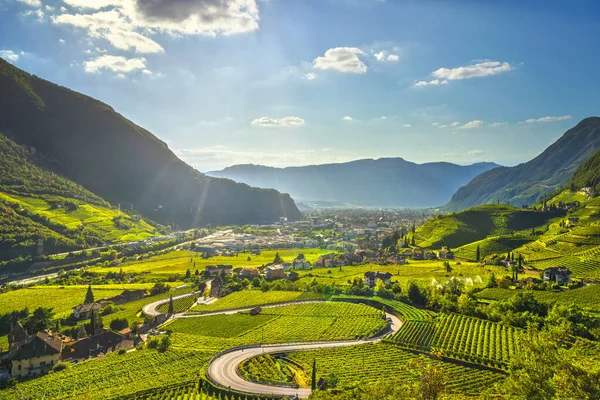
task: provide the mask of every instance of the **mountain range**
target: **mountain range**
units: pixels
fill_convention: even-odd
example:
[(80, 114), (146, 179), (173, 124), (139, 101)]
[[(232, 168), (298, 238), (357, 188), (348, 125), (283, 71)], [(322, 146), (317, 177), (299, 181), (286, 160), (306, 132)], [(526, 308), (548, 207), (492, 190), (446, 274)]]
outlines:
[[(449, 211), (457, 211), (484, 204), (493, 203), (507, 203), (519, 206), (534, 203), (543, 195), (554, 191), (562, 187), (569, 182), (579, 167), (600, 149), (600, 117), (590, 117), (581, 121), (574, 127), (570, 129), (560, 138), (543, 152), (532, 160), (514, 167), (501, 167), (482, 173), (456, 192), (450, 201), (444, 208)], [(577, 180), (590, 180), (593, 186), (598, 183), (593, 177), (594, 168), (588, 168), (577, 174)], [(593, 167), (595, 160), (589, 161)]]
[(156, 136), (125, 118), (108, 105), (90, 97), (32, 75), (0, 59), (0, 132), (44, 161), (44, 167), (77, 184), (112, 204), (136, 209), (147, 217), (163, 224), (176, 224), (185, 228), (211, 223), (221, 225), (272, 222), (284, 216), (291, 220), (301, 219), (301, 214), (290, 196), (271, 189), (259, 189), (229, 180), (208, 177), (183, 162)]
[(463, 166), (445, 162), (418, 164), (399, 158), (382, 158), (377, 160), (365, 159), (343, 163), (296, 167), (278, 168), (255, 165), (237, 165), (218, 171), (206, 172), (209, 176), (227, 178), (254, 186), (266, 188), (273, 188), (289, 194), (297, 201), (318, 201), (339, 202), (360, 206), (407, 207), (433, 207), (442, 205), (448, 202), (457, 189), (466, 184), (476, 176), (499, 165), (492, 163), (479, 163)]

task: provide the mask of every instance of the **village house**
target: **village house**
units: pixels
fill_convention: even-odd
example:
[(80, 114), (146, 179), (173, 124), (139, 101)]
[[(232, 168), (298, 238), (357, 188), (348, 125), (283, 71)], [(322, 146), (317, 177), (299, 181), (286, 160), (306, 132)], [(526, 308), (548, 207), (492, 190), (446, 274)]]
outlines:
[(113, 302), (116, 305), (118, 305), (132, 301), (138, 300), (143, 298), (146, 294), (145, 290), (125, 290), (120, 294), (108, 299), (108, 300)]
[(383, 272), (379, 272), (369, 271), (364, 274), (364, 280), (366, 285), (370, 287), (374, 287), (379, 279), (380, 280), (381, 280), (386, 284), (390, 283), (391, 277), (392, 279), (392, 274), (388, 272), (384, 273)]
[(129, 348), (133, 346), (133, 342), (130, 340), (126, 340), (125, 336), (107, 329), (104, 329), (103, 331), (95, 335), (84, 338), (66, 346), (63, 352), (62, 360), (80, 360), (98, 356), (101, 354), (105, 354), (116, 351), (122, 348)]
[(103, 300), (102, 301), (85, 304), (81, 304), (73, 308), (73, 317), (78, 320), (83, 319), (90, 319), (93, 312), (98, 312), (107, 305), (108, 305), (109, 301)]
[[(41, 331), (33, 335), (26, 335), (26, 337), (16, 342), (12, 342), (8, 357), (11, 361), (11, 373), (12, 377), (18, 378), (41, 375), (49, 372), (55, 364), (61, 360), (62, 340), (53, 336), (48, 331)], [(12, 338), (22, 337), (22, 333), (27, 331), (12, 334)], [(20, 326), (20, 330), (24, 329)]]
[(454, 259), (454, 254), (448, 247), (444, 246), (438, 253), (438, 258), (442, 260), (449, 260)]
[(424, 259), (429, 260), (437, 260), (437, 255), (432, 251), (426, 251), (424, 254)]
[(406, 259), (404, 256), (398, 255), (394, 255), (386, 258), (386, 262), (390, 264), (402, 265), (406, 264)]
[(548, 268), (543, 271), (543, 281), (548, 282), (554, 281), (560, 285), (572, 282), (571, 281), (571, 277), (572, 273), (567, 267), (556, 267)]
[(265, 279), (269, 281), (275, 280), (277, 279), (281, 279), (285, 277), (285, 273), (284, 268), (282, 265), (274, 265), (266, 267)]
[(422, 260), (425, 258), (425, 254), (422, 248), (414, 248), (412, 252), (412, 259), (415, 260)]
[(215, 276), (224, 274), (229, 275), (233, 274), (233, 269), (232, 265), (211, 265), (205, 267), (204, 275), (207, 277)]
[(293, 260), (292, 265), (294, 270), (310, 270), (311, 268), (311, 263), (305, 258), (304, 254), (298, 254), (298, 256)]
[(225, 289), (226, 291), (225, 286), (223, 280), (220, 275), (217, 275), (213, 280), (212, 278), (211, 285), (210, 296), (213, 297), (219, 298), (225, 295), (226, 294)]
[(252, 279), (257, 276), (258, 276), (258, 271), (256, 268), (250, 267), (247, 267), (243, 268), (237, 268), (233, 271), (242, 279)]

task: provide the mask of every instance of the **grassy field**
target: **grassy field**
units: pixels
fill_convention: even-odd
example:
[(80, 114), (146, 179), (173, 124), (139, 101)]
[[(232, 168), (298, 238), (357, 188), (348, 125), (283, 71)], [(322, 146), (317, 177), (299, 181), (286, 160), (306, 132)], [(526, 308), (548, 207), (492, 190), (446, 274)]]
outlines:
[(247, 313), (186, 318), (179, 319), (170, 324), (166, 325), (166, 329), (183, 334), (224, 338), (235, 338), (241, 343), (247, 344), (254, 343), (281, 343), (307, 341), (333, 340), (370, 337), (384, 328), (386, 324), (381, 312), (370, 307), (356, 304), (337, 302), (321, 302), (312, 304), (299, 304), (265, 309), (258, 315), (252, 316)]
[(323, 299), (322, 295), (310, 292), (271, 291), (263, 292), (260, 290), (246, 290), (232, 293), (208, 305), (202, 304), (197, 305), (190, 310), (190, 313), (202, 313), (252, 307), (259, 305), (266, 305), (290, 302), (310, 300), (318, 300)]
[(462, 279), (471, 278), (475, 286), (482, 286), (482, 282), (486, 282), (491, 272), (494, 272), (498, 276), (503, 276), (506, 272), (503, 267), (489, 266), (481, 266), (475, 263), (463, 262), (457, 266), (455, 262), (451, 262), (452, 272), (447, 273), (442, 261), (415, 261), (409, 260), (409, 263), (405, 265), (374, 265), (346, 266), (341, 269), (337, 268), (322, 268), (305, 271), (297, 271), (304, 282), (310, 281), (314, 278), (317, 282), (325, 284), (347, 285), (356, 278), (364, 278), (364, 273), (370, 271), (388, 272), (392, 274), (391, 282), (398, 281), (403, 285), (413, 281), (420, 282), (424, 285), (429, 285), (433, 279), (442, 284), (453, 276)]
[(505, 300), (521, 292), (530, 293), (539, 301), (549, 304), (558, 303), (566, 305), (575, 304), (581, 308), (596, 312), (600, 312), (600, 285), (589, 285), (581, 288), (571, 289), (557, 292), (551, 291), (544, 291), (528, 290), (530, 291), (496, 288), (490, 289), (486, 289), (476, 294), (477, 298), (489, 300)]
[(432, 363), (441, 367), (445, 374), (446, 392), (473, 396), (489, 390), (494, 384), (503, 381), (503, 375), (478, 369), (461, 366), (423, 357), (388, 344), (367, 344), (358, 346), (295, 352), (286, 354), (284, 358), (261, 356), (257, 359), (251, 359), (242, 365), (241, 373), (254, 380), (310, 387), (310, 379), (312, 372), (312, 361), (316, 359), (317, 379), (333, 372), (339, 379), (338, 387), (347, 388), (354, 387), (359, 384), (384, 380), (405, 383), (414, 382), (417, 376), (413, 362)]
[[(52, 307), (57, 317), (66, 317), (71, 314), (73, 308), (84, 301), (87, 289), (87, 285), (75, 285), (71, 286), (33, 286), (16, 290), (10, 291), (0, 294), (0, 314), (21, 310), (27, 307), (31, 312), (38, 307)], [(151, 283), (143, 283), (141, 284), (127, 284), (93, 285), (92, 287), (94, 294), (96, 300), (104, 299), (115, 296), (126, 290), (149, 289), (154, 285)], [(182, 282), (172, 282), (168, 283), (171, 287), (181, 286)]]
[(70, 212), (63, 208), (54, 208), (44, 200), (37, 198), (19, 196), (0, 192), (0, 199), (10, 203), (17, 203), (23, 208), (33, 213), (48, 218), (52, 223), (62, 225), (70, 229), (79, 229), (83, 223), (87, 229), (91, 230), (99, 235), (105, 240), (110, 240), (114, 242), (125, 241), (143, 240), (149, 237), (155, 236), (155, 228), (142, 220), (135, 221), (124, 213), (120, 213), (123, 218), (123, 228), (118, 227), (112, 219), (119, 217), (119, 211), (96, 205), (79, 202), (77, 209)]
[(317, 249), (280, 249), (278, 250), (263, 250), (260, 255), (252, 255), (248, 253), (240, 253), (236, 256), (231, 257), (223, 256), (212, 257), (208, 259), (203, 259), (200, 253), (189, 251), (181, 251), (173, 252), (157, 256), (141, 261), (134, 261), (121, 264), (117, 267), (111, 267), (105, 268), (99, 267), (91, 270), (102, 273), (113, 272), (118, 272), (122, 267), (125, 272), (135, 272), (137, 273), (148, 272), (159, 275), (168, 276), (175, 274), (184, 274), (189, 269), (193, 273), (197, 270), (202, 273), (206, 265), (213, 265), (220, 264), (231, 265), (235, 268), (240, 267), (260, 266), (272, 263), (277, 252), (284, 261), (292, 262), (301, 252), (312, 263), (317, 260), (320, 255), (330, 252), (325, 250)]
[(433, 350), (452, 357), (474, 362), (480, 364), (486, 364), (494, 366), (505, 365), (518, 351), (519, 330), (512, 327), (476, 318), (455, 314), (450, 315), (441, 315), (433, 321), (407, 321), (391, 339), (391, 341), (400, 345), (429, 352)]

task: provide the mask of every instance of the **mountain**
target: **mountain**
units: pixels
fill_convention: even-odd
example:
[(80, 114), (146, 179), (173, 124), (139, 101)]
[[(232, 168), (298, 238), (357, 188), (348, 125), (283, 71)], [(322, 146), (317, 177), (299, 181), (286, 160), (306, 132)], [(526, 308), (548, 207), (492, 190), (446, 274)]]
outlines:
[(568, 187), (574, 189), (580, 189), (584, 187), (589, 187), (593, 188), (593, 195), (596, 196), (600, 193), (600, 149), (584, 162), (577, 170), (569, 182)]
[(435, 207), (446, 203), (457, 189), (468, 182), (474, 177), (497, 166), (492, 163), (479, 163), (467, 166), (462, 166), (444, 162), (419, 164), (413, 163), (400, 158), (382, 158), (377, 160), (365, 159), (344, 163), (282, 168), (278, 168), (255, 165), (238, 165), (207, 173), (210, 176), (228, 178), (254, 186), (275, 189), (288, 193), (298, 201), (316, 201), (339, 202), (363, 206), (412, 207)]
[(497, 202), (514, 204), (519, 206), (536, 202), (541, 195), (551, 192), (565, 185), (579, 167), (600, 148), (600, 117), (591, 117), (585, 119), (565, 133), (562, 137), (549, 147), (541, 154), (529, 162), (513, 167), (501, 167), (490, 170), (476, 177), (464, 187), (460, 188), (444, 208), (450, 211), (461, 210), (478, 205)]
[(48, 168), (73, 181), (113, 204), (120, 204), (126, 208), (133, 207), (151, 219), (164, 224), (177, 224), (183, 227), (191, 227), (207, 223), (220, 225), (271, 222), (285, 215), (290, 221), (300, 218), (301, 214), (290, 196), (276, 191), (254, 188), (228, 180), (207, 177), (177, 158), (167, 145), (148, 131), (134, 124), (102, 102), (29, 74), (0, 59), (0, 131), (20, 145), (25, 145), (46, 159)]

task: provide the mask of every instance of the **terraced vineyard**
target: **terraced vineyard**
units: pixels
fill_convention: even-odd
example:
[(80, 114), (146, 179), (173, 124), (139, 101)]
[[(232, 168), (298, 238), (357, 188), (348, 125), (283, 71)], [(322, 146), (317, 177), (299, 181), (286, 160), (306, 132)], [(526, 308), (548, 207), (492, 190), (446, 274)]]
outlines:
[[(173, 307), (175, 313), (179, 313), (188, 310), (198, 299), (198, 295), (193, 295), (173, 300)], [(169, 309), (169, 303), (166, 303), (159, 306), (156, 310), (162, 313), (167, 313)]]
[[(553, 291), (538, 291), (536, 290), (526, 291), (526, 293), (530, 293), (539, 301), (549, 304), (558, 303), (568, 305), (575, 304), (581, 308), (596, 312), (600, 312), (600, 285), (589, 285), (581, 288), (571, 289), (557, 292)], [(494, 288), (492, 289), (486, 289), (476, 294), (477, 298), (489, 300), (505, 300), (523, 291), (507, 289)]]
[(308, 387), (310, 384), (310, 379), (306, 374), (303, 368), (289, 361), (280, 355), (276, 356), (265, 354), (248, 360), (240, 365), (239, 374), (247, 379), (263, 383), (275, 384), (276, 385), (287, 384), (293, 387)]
[(425, 363), (431, 363), (441, 366), (445, 375), (446, 390), (452, 393), (468, 395), (477, 395), (492, 389), (495, 383), (502, 382), (505, 375), (486, 370), (471, 368), (424, 357), (390, 344), (380, 343), (338, 348), (333, 348), (287, 353), (282, 361), (280, 357), (251, 359), (241, 366), (243, 373), (251, 379), (258, 381), (290, 384), (290, 378), (288, 373), (279, 373), (293, 364), (296, 369), (301, 366), (302, 372), (296, 375), (301, 377), (299, 386), (310, 387), (310, 377), (312, 373), (312, 363), (314, 357), (317, 367), (317, 378), (324, 377), (330, 373), (334, 373), (339, 379), (338, 387), (345, 388), (353, 387), (359, 383), (375, 382), (384, 380), (388, 381), (413, 382), (416, 378), (416, 372), (411, 364), (418, 361)]
[(403, 320), (429, 320), (436, 314), (431, 311), (420, 309), (396, 300), (385, 299), (377, 296), (371, 297), (367, 297), (347, 295), (336, 295), (331, 298), (332, 301), (351, 301), (370, 305), (380, 309), (384, 305), (388, 311), (398, 316)]
[(387, 324), (381, 312), (370, 307), (356, 304), (337, 302), (315, 303), (291, 305), (261, 310), (261, 314), (253, 316), (247, 313), (239, 313), (231, 315), (215, 315), (200, 317), (181, 318), (166, 327), (171, 331), (184, 334), (228, 338), (236, 338), (240, 344), (273, 343), (280, 343), (367, 338), (374, 335), (384, 329)]
[(433, 322), (421, 321), (407, 321), (402, 327), (390, 340), (395, 343), (411, 348), (428, 351), (439, 351), (448, 356), (478, 363), (496, 366), (504, 366), (517, 351), (517, 346), (519, 330), (512, 327), (476, 318), (454, 314), (441, 316)]
[(269, 305), (299, 301), (316, 300), (320, 300), (324, 297), (318, 293), (308, 292), (276, 291), (246, 290), (232, 293), (208, 305), (200, 304), (189, 310), (189, 314), (201, 314), (210, 312), (228, 310), (252, 307), (259, 305)]

